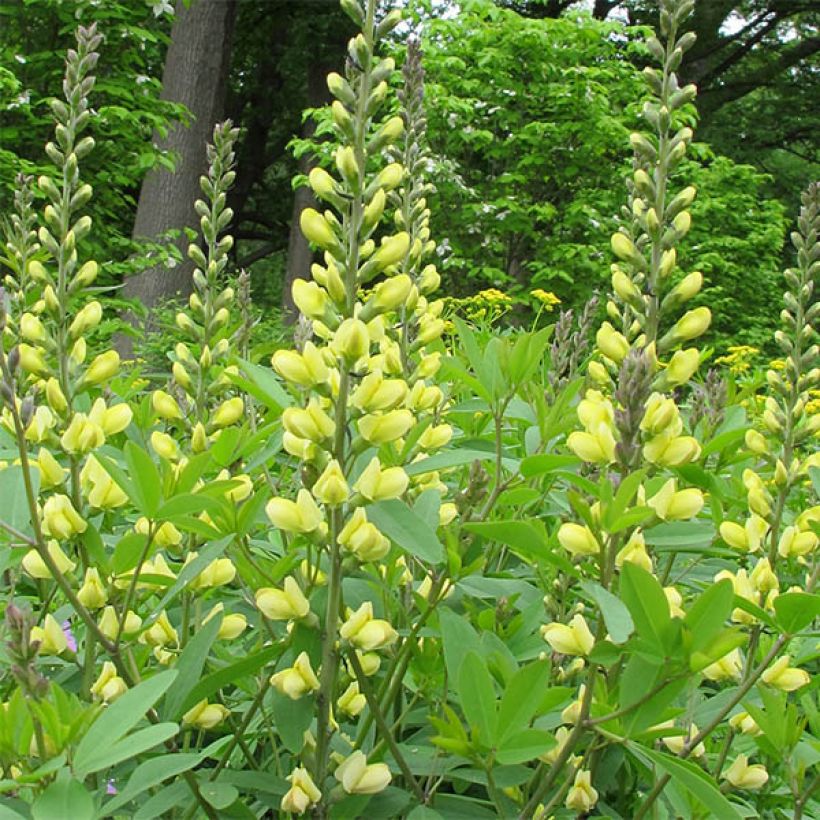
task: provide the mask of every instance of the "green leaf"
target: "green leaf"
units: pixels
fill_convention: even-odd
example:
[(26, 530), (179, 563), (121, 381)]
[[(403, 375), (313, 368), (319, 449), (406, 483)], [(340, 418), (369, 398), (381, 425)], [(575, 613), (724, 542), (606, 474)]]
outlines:
[(205, 494), (184, 493), (175, 496), (165, 502), (156, 513), (156, 521), (175, 520), (181, 516), (198, 515), (203, 512), (207, 512), (212, 515), (221, 513), (223, 508), (219, 501)]
[(166, 694), (162, 714), (163, 720), (175, 720), (180, 718), (183, 713), (182, 706), (190, 692), (198, 682), (212, 645), (216, 637), (222, 622), (222, 613), (217, 613), (195, 633), (183, 650), (175, 666), (177, 676)]
[(315, 699), (311, 697), (303, 697), (295, 701), (274, 690), (272, 697), (272, 710), (276, 728), (282, 742), (286, 748), (295, 754), (302, 750), (304, 743), (304, 733), (310, 727), (313, 717), (315, 706)]
[(404, 551), (429, 563), (436, 564), (444, 560), (444, 549), (435, 531), (430, 525), (403, 502), (398, 500), (388, 500), (371, 505), (367, 508), (368, 518), (385, 535)]
[(125, 443), (124, 454), (135, 495), (130, 499), (140, 511), (149, 518), (153, 518), (159, 508), (161, 500), (161, 482), (158, 469), (148, 452), (133, 441)]
[(630, 562), (625, 562), (622, 568), (620, 580), (620, 595), (630, 612), (638, 635), (663, 650), (665, 641), (665, 634), (670, 621), (669, 605), (661, 586), (652, 574)]
[(725, 579), (712, 585), (698, 597), (685, 616), (684, 623), (690, 630), (691, 638), (690, 651), (700, 650), (708, 644), (716, 634), (720, 632), (731, 612), (733, 607), (734, 593), (731, 581)]
[(140, 764), (134, 771), (124, 789), (104, 805), (100, 817), (110, 816), (114, 811), (123, 806), (147, 790), (170, 778), (193, 768), (205, 757), (201, 754), (183, 753), (163, 754)]
[(33, 820), (76, 820), (92, 820), (95, 816), (95, 810), (93, 797), (80, 781), (59, 776), (40, 796), (32, 806), (31, 813)]
[(106, 709), (91, 726), (78, 744), (74, 757), (74, 769), (78, 776), (83, 776), (93, 770), (88, 768), (89, 764), (95, 763), (100, 753), (104, 754), (129, 731), (141, 721), (146, 713), (170, 687), (177, 675), (176, 670), (168, 670), (143, 681), (126, 692)]
[(532, 477), (546, 474), (561, 469), (572, 467), (581, 464), (581, 460), (577, 456), (554, 454), (538, 454), (522, 458), (519, 472), (525, 477)]
[(147, 541), (147, 535), (142, 534), (135, 532), (129, 532), (120, 539), (115, 548), (112, 561), (112, 567), (114, 574), (120, 575), (134, 569), (137, 565), (140, 556), (145, 548)]
[(774, 601), (774, 607), (777, 616), (777, 620), (784, 632), (792, 635), (798, 633), (820, 616), (820, 595), (798, 592), (789, 592), (778, 596)]
[(466, 653), (471, 650), (480, 653), (481, 645), (478, 635), (465, 616), (457, 614), (450, 609), (441, 607), (439, 611), (439, 622), (444, 652), (444, 659), (448, 677), (452, 685), (456, 684), (461, 666)]
[(277, 410), (285, 409), (293, 404), (293, 400), (280, 383), (273, 371), (242, 359), (237, 359), (238, 366), (246, 375), (246, 379), (229, 374), (229, 378), (238, 386), (246, 390), (257, 399), (271, 408)]
[(493, 683), (485, 662), (475, 651), (468, 651), (464, 658), (458, 673), (458, 690), (461, 706), (470, 725), (476, 730), (478, 739), (486, 745), (491, 744), (495, 737), (497, 723), (496, 700)]
[(742, 820), (743, 817), (735, 807), (719, 790), (712, 779), (698, 766), (688, 761), (627, 741), (628, 749), (647, 766), (653, 763), (669, 775), (677, 785), (684, 788), (700, 801), (714, 816), (726, 820)]
[[(0, 519), (7, 523), (15, 529), (26, 534), (32, 533), (32, 527), (27, 494), (26, 494), (23, 470), (20, 465), (11, 465), (0, 471)], [(36, 497), (39, 491), (39, 470), (31, 469), (30, 474), (34, 496)], [(0, 533), (5, 533), (1, 529)]]
[(498, 724), (499, 730), (497, 741), (500, 745), (511, 735), (519, 732), (529, 724), (541, 705), (549, 676), (549, 661), (543, 660), (534, 662), (518, 670), (507, 683), (499, 708)]
[(612, 641), (616, 644), (621, 644), (626, 642), (636, 627), (627, 607), (621, 600), (598, 584), (590, 581), (583, 581), (581, 586), (599, 606)]
[(175, 723), (165, 722), (151, 725), (126, 736), (121, 740), (89, 754), (84, 757), (81, 766), (75, 763), (75, 773), (83, 776), (106, 769), (121, 762), (135, 757), (151, 749), (175, 736), (179, 730), (179, 726)]
[(496, 753), (496, 759), (500, 764), (508, 765), (529, 762), (534, 760), (554, 746), (556, 742), (555, 738), (549, 733), (539, 729), (525, 729), (509, 736), (501, 743)]
[(200, 793), (207, 802), (215, 808), (219, 810), (227, 809), (238, 798), (239, 793), (236, 787), (225, 783), (207, 782), (200, 785)]

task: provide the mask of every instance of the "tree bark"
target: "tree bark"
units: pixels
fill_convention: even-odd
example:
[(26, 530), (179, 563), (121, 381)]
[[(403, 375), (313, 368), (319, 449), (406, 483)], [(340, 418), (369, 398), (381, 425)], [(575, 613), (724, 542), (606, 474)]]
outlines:
[(152, 169), (146, 177), (141, 188), (133, 234), (134, 239), (160, 240), (168, 230), (180, 231), (180, 236), (173, 241), (183, 254), (183, 262), (172, 268), (159, 264), (127, 279), (124, 291), (126, 296), (138, 300), (149, 310), (163, 299), (178, 294), (185, 296), (191, 293), (193, 264), (187, 258), (188, 239), (183, 230), (199, 226), (193, 204), (200, 195), (199, 178), (207, 168), (206, 150), (214, 125), (223, 116), (236, 6), (236, 0), (196, 0), (187, 7), (183, 0), (178, 0), (172, 34), (163, 72), (163, 99), (184, 104), (191, 113), (191, 122), (187, 126), (179, 123), (172, 126), (165, 137), (155, 136), (157, 146), (176, 155), (177, 165), (173, 173), (163, 168)]

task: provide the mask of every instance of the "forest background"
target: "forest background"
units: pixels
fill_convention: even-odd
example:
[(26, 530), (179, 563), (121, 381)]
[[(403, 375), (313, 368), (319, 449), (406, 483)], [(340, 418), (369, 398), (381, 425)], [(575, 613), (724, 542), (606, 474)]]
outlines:
[[(105, 284), (143, 317), (151, 307), (159, 325), (174, 312), (159, 309), (176, 293), (189, 293), (192, 263), (181, 254), (198, 220), (192, 208), (213, 124), (227, 115), (240, 127), (237, 182), (229, 197), (235, 216), (234, 264), (250, 271), (255, 305), (264, 318), (256, 340), (268, 348), (277, 345), (293, 279), (308, 278), (312, 252), (297, 227), (300, 210), (315, 204), (304, 179), (312, 164), (329, 162), (323, 147), (330, 128), (311, 114), (328, 101), (324, 76), (341, 65), (351, 24), (334, 0), (227, 0), (98, 2), (94, 0), (7, 0), (0, 4), (0, 212), (8, 212), (17, 172), (49, 173), (42, 151), (50, 126), (47, 101), (60, 83), (61, 57), (77, 24), (96, 20), (106, 40), (98, 70), (96, 126), (101, 147), (89, 160), (87, 172), (96, 193), (91, 208)], [(445, 293), (456, 300), (499, 289), (516, 300), (510, 320), (526, 320), (544, 292), (554, 293), (567, 308), (583, 305), (609, 278), (606, 250), (629, 167), (628, 137), (639, 117), (645, 51), (641, 26), (651, 23), (652, 3), (635, 0), (498, 0), (426, 0), (410, 3), (410, 22), (401, 27), (395, 40), (421, 37), (426, 71), (435, 208), (432, 217)], [(711, 0), (698, 3), (691, 24), (698, 37), (682, 79), (699, 85), (697, 139), (686, 174), (702, 193), (693, 207), (694, 227), (686, 240), (691, 259), (707, 280), (700, 298), (716, 315), (708, 340), (721, 351), (744, 345), (765, 348), (774, 328), (785, 241), (801, 188), (818, 174), (819, 10), (811, 0)], [(99, 330), (104, 336), (118, 329), (114, 318)]]

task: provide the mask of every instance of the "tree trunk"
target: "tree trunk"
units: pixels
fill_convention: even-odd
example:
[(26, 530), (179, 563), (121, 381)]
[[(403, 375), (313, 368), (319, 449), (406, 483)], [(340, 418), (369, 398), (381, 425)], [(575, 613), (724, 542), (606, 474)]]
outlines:
[(165, 137), (155, 136), (159, 148), (176, 154), (177, 164), (173, 173), (163, 168), (152, 169), (146, 177), (141, 189), (133, 232), (134, 239), (158, 240), (169, 230), (180, 231), (180, 236), (173, 241), (183, 254), (183, 262), (172, 268), (161, 264), (141, 272), (125, 281), (125, 296), (138, 300), (149, 310), (161, 300), (179, 294), (186, 296), (191, 293), (193, 264), (187, 258), (188, 241), (184, 228), (197, 228), (198, 222), (193, 203), (200, 195), (199, 178), (207, 168), (206, 149), (215, 123), (222, 117), (230, 62), (231, 42), (236, 9), (236, 0), (196, 0), (187, 7), (183, 0), (177, 0), (175, 20), (163, 73), (163, 99), (184, 104), (191, 113), (190, 125), (174, 124)]
[[(283, 285), (282, 304), (284, 316), (289, 319), (295, 320), (297, 313), (291, 294), (293, 282), (297, 279), (310, 279), (310, 269), (313, 258), (313, 253), (299, 226), (301, 211), (308, 207), (317, 207), (317, 202), (310, 187), (304, 186), (295, 191), (290, 229), (285, 279)], [(315, 108), (327, 103), (330, 99), (326, 84), (326, 75), (330, 69), (317, 60), (310, 63), (308, 70), (308, 106)], [(309, 154), (304, 154), (299, 161), (299, 174), (308, 174), (315, 163), (314, 158)], [(304, 122), (302, 137), (306, 139), (313, 135), (315, 126), (311, 118)]]

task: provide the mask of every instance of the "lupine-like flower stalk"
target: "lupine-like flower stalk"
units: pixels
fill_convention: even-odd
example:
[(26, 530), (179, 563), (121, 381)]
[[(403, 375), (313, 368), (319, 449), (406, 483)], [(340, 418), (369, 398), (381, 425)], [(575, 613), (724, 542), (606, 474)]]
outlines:
[[(304, 234), (323, 254), (323, 262), (312, 266), (312, 281), (297, 280), (293, 287), (294, 303), (311, 324), (311, 332), (298, 349), (277, 351), (271, 363), (298, 399), (283, 415), (284, 449), (301, 460), (305, 486), (291, 498), (273, 498), (266, 509), (272, 523), (293, 535), (292, 548), (307, 547), (329, 571), (320, 663), (316, 666), (318, 715), (313, 780), (321, 792), (328, 776), (332, 703), (347, 691), (339, 679), (339, 643), (352, 651), (386, 651), (398, 636), (389, 623), (374, 616), (372, 603), (366, 602), (341, 625), (343, 564), (379, 562), (388, 557), (390, 542), (369, 518), (369, 505), (389, 499), (401, 499), (441, 485), (435, 472), (409, 480), (403, 465), (425, 457), (450, 441), (451, 428), (440, 420), (445, 396), (428, 381), (438, 369), (440, 355), (430, 350), (442, 332), (441, 303), (427, 301), (440, 282), (435, 267), (424, 262), (435, 247), (430, 237), (426, 186), (419, 175), (425, 164), (422, 76), (418, 48), (412, 45), (404, 74), (403, 117), (382, 115), (395, 62), (377, 55), (379, 43), (401, 19), (397, 11), (376, 20), (376, 0), (345, 0), (343, 6), (362, 31), (349, 42), (346, 75), (329, 74), (332, 120), (338, 140), (334, 174), (315, 168), (308, 182), (327, 210), (306, 209), (299, 220)], [(308, 613), (289, 604), (299, 598), (292, 589), (262, 591), (257, 604), (275, 617), (304, 618)], [(301, 693), (294, 667), (276, 679), (288, 692)], [(396, 207), (393, 230), (383, 220), (389, 205)]]

